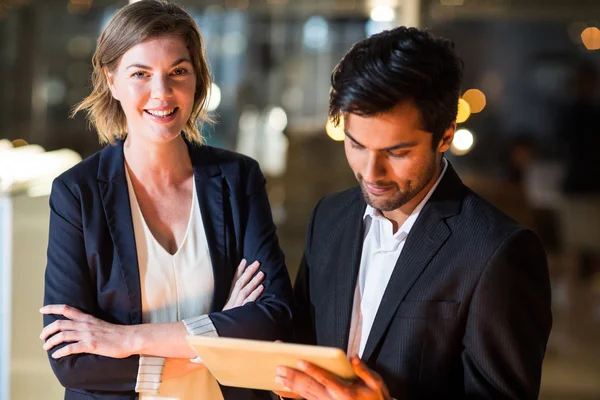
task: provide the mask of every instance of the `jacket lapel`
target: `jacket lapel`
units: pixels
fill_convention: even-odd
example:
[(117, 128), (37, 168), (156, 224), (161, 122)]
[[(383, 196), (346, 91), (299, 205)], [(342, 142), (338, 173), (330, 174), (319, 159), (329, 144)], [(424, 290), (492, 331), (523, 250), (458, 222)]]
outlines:
[(363, 200), (360, 190), (357, 190), (347, 206), (348, 212), (344, 214), (346, 219), (340, 224), (341, 230), (341, 236), (339, 258), (337, 265), (337, 270), (334, 276), (335, 282), (333, 286), (334, 290), (334, 298), (332, 315), (334, 315), (334, 327), (330, 339), (331, 346), (346, 350), (348, 346), (350, 326), (356, 285), (360, 263), (363, 240), (363, 217), (366, 205)]
[(225, 219), (224, 194), (225, 189), (220, 168), (210, 148), (205, 146), (198, 146), (188, 143), (189, 150), (194, 172), (196, 189), (213, 269), (215, 288), (212, 304), (211, 311), (220, 311), (226, 303), (234, 273), (234, 269), (227, 266), (226, 224)]
[(461, 199), (460, 191), (463, 187), (462, 183), (452, 167), (448, 165), (446, 172), (435, 191), (421, 212), (406, 241), (405, 245), (397, 262), (379, 307), (362, 355), (363, 360), (368, 361), (382, 338), (395, 314), (398, 307), (422, 272), (450, 236), (451, 232), (445, 221), (446, 218), (459, 212)]
[(123, 142), (119, 140), (115, 146), (109, 145), (100, 154), (97, 179), (106, 218), (111, 237), (117, 254), (127, 290), (130, 303), (130, 324), (138, 324), (142, 323), (141, 302), (141, 294), (138, 259), (133, 226), (129, 195), (125, 172), (123, 149)]
[[(109, 230), (120, 264), (129, 295), (131, 324), (138, 324), (142, 322), (141, 303), (141, 289), (138, 262), (128, 189), (125, 172), (123, 149), (123, 141), (117, 141), (116, 145), (107, 147), (101, 152), (97, 178)], [(215, 283), (215, 290), (211, 309), (221, 309), (226, 302), (233, 277), (233, 270), (225, 266), (227, 258), (226, 235), (223, 196), (223, 187), (220, 170), (208, 147), (198, 146), (187, 143), (192, 163), (197, 194), (212, 263)]]

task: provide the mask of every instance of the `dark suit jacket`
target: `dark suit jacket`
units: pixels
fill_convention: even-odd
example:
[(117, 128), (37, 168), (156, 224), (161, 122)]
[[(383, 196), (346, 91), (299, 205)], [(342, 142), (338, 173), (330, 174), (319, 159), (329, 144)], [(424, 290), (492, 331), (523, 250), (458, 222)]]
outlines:
[[(412, 228), (384, 294), (362, 356), (367, 365), (381, 375), (395, 399), (433, 398), (494, 399), (537, 399), (540, 383), (541, 367), (551, 326), (550, 287), (545, 252), (536, 235), (505, 216), (463, 185), (451, 165)], [(295, 316), (298, 341), (347, 349), (353, 300), (363, 241), (363, 216), (366, 206), (359, 187), (323, 198), (315, 208), (308, 227), (306, 249), (295, 286), (297, 309)]]
[[(188, 146), (193, 166), (196, 188), (213, 267), (215, 289), (210, 316), (220, 336), (268, 340), (285, 339), (291, 332), (291, 311), (292, 291), (282, 252), (278, 244), (265, 187), (265, 180), (256, 162), (248, 157), (206, 146)], [(119, 141), (116, 146), (108, 146), (63, 174), (54, 181), (50, 201), (51, 214), (45, 285), (44, 304), (67, 304), (111, 323), (129, 325), (142, 323), (141, 296), (137, 255), (124, 165), (123, 144)], [(65, 399), (132, 399), (137, 397), (134, 392), (139, 356), (117, 359), (87, 354), (78, 354), (55, 360), (49, 357), (54, 373), (66, 389)], [(264, 292), (257, 301), (221, 313), (228, 296), (235, 270), (241, 258), (261, 261), (260, 269), (265, 273)], [(222, 387), (226, 399), (258, 398), (268, 394)], [(53, 322), (58, 317), (44, 315), (44, 326)]]

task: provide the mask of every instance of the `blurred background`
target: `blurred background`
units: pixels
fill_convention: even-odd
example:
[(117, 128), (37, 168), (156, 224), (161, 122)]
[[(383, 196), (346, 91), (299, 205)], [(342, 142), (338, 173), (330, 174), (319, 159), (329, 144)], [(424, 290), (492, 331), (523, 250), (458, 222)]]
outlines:
[[(203, 34), (213, 75), (210, 110), (217, 123), (204, 129), (208, 144), (241, 152), (257, 159), (268, 179), (268, 190), (284, 253), (293, 279), (303, 251), (306, 224), (313, 206), (322, 196), (355, 185), (343, 152), (343, 132), (327, 122), (330, 71), (353, 43), (382, 30), (401, 25), (424, 27), (453, 40), (466, 65), (462, 98), (459, 105), (458, 130), (448, 157), (470, 187), (520, 222), (536, 230), (546, 244), (553, 287), (554, 326), (545, 360), (541, 399), (600, 399), (600, 161), (600, 113), (598, 94), (600, 79), (600, 0), (179, 0), (196, 20)], [(70, 109), (90, 92), (91, 55), (97, 38), (108, 20), (128, 0), (0, 0), (0, 399), (62, 399), (62, 391), (49, 368), (39, 335), (48, 222), (48, 193), (53, 177), (100, 149), (95, 132), (89, 130), (83, 115), (68, 119)]]

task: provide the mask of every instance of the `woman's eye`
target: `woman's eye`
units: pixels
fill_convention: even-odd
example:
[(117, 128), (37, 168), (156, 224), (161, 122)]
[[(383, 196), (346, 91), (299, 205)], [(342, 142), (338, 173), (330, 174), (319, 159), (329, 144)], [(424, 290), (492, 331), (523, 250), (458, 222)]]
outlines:
[(175, 76), (176, 75), (183, 75), (187, 73), (187, 70), (183, 68), (179, 68), (174, 71)]
[(143, 78), (147, 75), (143, 72), (140, 71), (133, 73), (131, 76), (135, 78)]

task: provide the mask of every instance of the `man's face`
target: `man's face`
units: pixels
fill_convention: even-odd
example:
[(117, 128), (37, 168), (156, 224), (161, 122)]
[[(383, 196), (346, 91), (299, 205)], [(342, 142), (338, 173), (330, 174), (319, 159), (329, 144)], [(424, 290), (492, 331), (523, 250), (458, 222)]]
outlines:
[(421, 129), (420, 111), (411, 103), (407, 102), (398, 105), (388, 112), (370, 117), (364, 117), (349, 113), (344, 116), (345, 150), (348, 161), (361, 187), (366, 203), (381, 211), (393, 211), (403, 206), (421, 194), (425, 195), (433, 183), (441, 160), (442, 153), (448, 149), (454, 133), (454, 128), (449, 129), (436, 147), (432, 146), (432, 134)]

